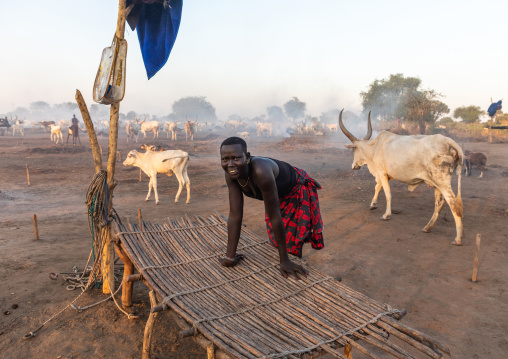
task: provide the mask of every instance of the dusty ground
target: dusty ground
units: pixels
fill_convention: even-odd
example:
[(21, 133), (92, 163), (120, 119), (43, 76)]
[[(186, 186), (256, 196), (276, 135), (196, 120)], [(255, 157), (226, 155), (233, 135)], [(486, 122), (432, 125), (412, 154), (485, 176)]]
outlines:
[[(477, 179), (478, 173), (462, 178), (465, 238), (462, 248), (449, 245), (455, 235), (455, 227), (449, 208), (445, 207), (432, 233), (427, 234), (420, 231), (430, 218), (434, 203), (433, 190), (421, 185), (412, 193), (401, 183), (392, 183), (393, 208), (402, 212), (387, 222), (378, 220), (384, 210), (384, 195), (380, 194), (380, 209), (369, 211), (375, 181), (366, 169), (351, 171), (352, 155), (343, 148), (345, 138), (326, 138), (318, 144), (315, 138), (303, 137), (283, 140), (249, 140), (251, 154), (275, 157), (307, 170), (324, 187), (320, 192), (321, 209), (325, 225), (325, 249), (317, 252), (305, 247), (304, 256), (308, 264), (331, 276), (342, 278), (343, 283), (377, 300), (408, 311), (403, 322), (434, 337), (449, 347), (453, 358), (505, 358), (508, 351), (508, 271), (506, 226), (508, 218), (508, 144), (459, 143), (469, 150), (484, 152), (489, 159), (483, 181)], [(80, 293), (66, 290), (62, 280), (49, 280), (49, 272), (71, 272), (74, 265), (82, 269), (91, 250), (91, 238), (87, 224), (85, 194), (94, 172), (92, 157), (86, 136), (81, 138), (83, 146), (52, 146), (42, 130), (28, 130), (24, 138), (0, 136), (0, 205), (3, 209), (0, 218), (0, 357), (5, 358), (140, 358), (143, 332), (149, 308), (147, 291), (142, 284), (136, 282), (134, 300), (141, 319), (130, 321), (110, 301), (80, 314), (69, 308), (43, 328), (35, 338), (27, 341), (22, 338), (64, 307)], [(139, 169), (118, 164), (116, 175), (119, 184), (115, 190), (114, 205), (121, 217), (135, 219), (139, 207), (145, 219), (155, 221), (187, 214), (210, 215), (216, 209), (227, 215), (227, 191), (218, 158), (218, 145), (224, 137), (214, 138), (198, 133), (195, 142), (187, 144), (180, 139), (173, 147), (192, 153), (189, 169), (191, 184), (191, 204), (173, 203), (178, 183), (174, 177), (159, 176), (160, 205), (156, 206), (153, 200), (144, 202), (149, 179), (144, 175), (139, 184)], [(156, 358), (199, 358), (206, 352), (189, 338), (177, 340), (177, 327), (162, 314), (158, 320), (154, 345)], [(265, 234), (262, 202), (246, 199), (246, 226), (261, 236)], [(478, 283), (471, 283), (476, 233), (482, 234)], [(105, 297), (95, 288), (77, 300), (81, 307)], [(40, 240), (34, 241), (32, 214), (38, 217)], [(124, 155), (137, 146), (125, 144), (125, 135), (120, 134), (120, 145)], [(27, 187), (26, 164), (29, 168), (31, 185)], [(147, 143), (169, 144), (165, 138)], [(107, 139), (100, 139), (103, 148), (107, 149)], [(455, 175), (452, 186), (456, 189), (458, 179)]]

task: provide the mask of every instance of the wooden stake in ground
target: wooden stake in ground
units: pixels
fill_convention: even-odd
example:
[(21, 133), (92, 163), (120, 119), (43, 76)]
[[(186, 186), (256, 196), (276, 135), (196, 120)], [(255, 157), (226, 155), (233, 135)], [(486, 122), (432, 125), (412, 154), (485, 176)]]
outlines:
[(476, 239), (476, 251), (475, 255), (473, 272), (472, 279), (473, 282), (477, 282), (477, 275), (479, 260), (479, 252), (481, 240), (481, 234), (477, 234)]
[(140, 183), (142, 180), (142, 171), (140, 168), (139, 181)]
[(26, 168), (27, 178), (28, 186), (30, 186), (30, 182), (29, 173), (28, 164), (26, 164)]
[(35, 214), (33, 216), (34, 232), (34, 238), (35, 240), (39, 240), (39, 235), (38, 231), (37, 218)]
[(142, 219), (141, 209), (138, 209), (138, 215), (139, 227), (142, 232), (144, 230), (143, 226)]

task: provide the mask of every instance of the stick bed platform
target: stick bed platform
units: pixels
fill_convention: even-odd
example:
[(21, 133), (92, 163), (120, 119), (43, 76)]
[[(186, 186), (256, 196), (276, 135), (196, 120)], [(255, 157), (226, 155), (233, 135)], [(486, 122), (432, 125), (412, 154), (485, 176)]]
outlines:
[[(224, 357), (241, 358), (311, 358), (328, 353), (339, 358), (352, 358), (352, 353), (358, 352), (362, 357), (377, 358), (441, 358), (450, 351), (430, 337), (406, 326), (398, 321), (404, 314), (351, 289), (332, 278), (308, 266), (298, 259), (294, 260), (309, 270), (309, 275), (301, 280), (284, 279), (279, 272), (278, 250), (243, 226), (237, 252), (245, 254), (245, 259), (233, 268), (222, 267), (217, 259), (225, 254), (227, 242), (227, 224), (219, 214), (206, 218), (197, 216), (192, 218), (168, 219), (162, 224), (143, 221), (138, 224), (114, 222), (117, 252), (125, 265), (122, 299), (124, 306), (132, 305), (132, 278), (141, 279), (157, 296), (160, 302), (156, 305), (152, 302), (152, 315), (163, 309), (169, 309), (185, 320), (188, 325), (190, 335), (203, 335)], [(141, 276), (132, 275), (132, 266)]]

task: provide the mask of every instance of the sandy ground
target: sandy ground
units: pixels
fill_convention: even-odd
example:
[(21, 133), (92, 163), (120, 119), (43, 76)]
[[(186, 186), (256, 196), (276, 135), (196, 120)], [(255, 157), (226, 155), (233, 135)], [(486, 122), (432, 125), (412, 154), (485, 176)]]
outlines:
[[(453, 358), (505, 358), (508, 351), (508, 272), (506, 223), (508, 218), (508, 144), (468, 143), (458, 142), (468, 150), (485, 152), (488, 161), (484, 179), (478, 181), (476, 169), (471, 177), (462, 177), (462, 194), (464, 205), (464, 245), (460, 247), (449, 245), (455, 235), (455, 225), (449, 209), (446, 205), (432, 233), (420, 232), (433, 213), (434, 199), (433, 191), (424, 185), (409, 193), (403, 184), (392, 182), (392, 208), (402, 212), (387, 222), (378, 220), (384, 211), (385, 201), (382, 191), (377, 211), (368, 210), (376, 182), (366, 169), (351, 171), (352, 154), (344, 148), (345, 137), (336, 135), (324, 137), (302, 137), (286, 139), (252, 139), (249, 143), (251, 154), (275, 157), (307, 170), (324, 187), (319, 193), (325, 228), (325, 248), (319, 252), (305, 247), (304, 256), (308, 264), (331, 276), (342, 278), (343, 283), (377, 300), (407, 311), (404, 323), (437, 339), (450, 348)], [(144, 327), (149, 311), (148, 292), (142, 283), (135, 284), (134, 305), (141, 319), (129, 320), (109, 301), (81, 313), (68, 309), (45, 326), (34, 339), (21, 339), (63, 308), (79, 294), (79, 290), (67, 291), (63, 279), (51, 280), (47, 274), (54, 272), (71, 272), (74, 266), (83, 269), (91, 249), (91, 238), (87, 223), (85, 194), (94, 173), (93, 161), (86, 134), (81, 137), (82, 146), (53, 146), (42, 130), (27, 130), (25, 138), (0, 136), (0, 205), (3, 209), (0, 218), (0, 358), (140, 358)], [(184, 139), (171, 144), (165, 138), (145, 143), (171, 145), (171, 149), (183, 149), (192, 155), (188, 171), (191, 182), (191, 203), (186, 205), (184, 191), (179, 204), (173, 204), (178, 182), (174, 177), (159, 176), (160, 205), (156, 206), (154, 200), (144, 202), (149, 180), (144, 174), (140, 183), (138, 169), (117, 164), (116, 176), (118, 184), (114, 194), (114, 207), (122, 218), (136, 219), (139, 208), (146, 220), (159, 221), (188, 214), (211, 215), (215, 210), (228, 215), (227, 192), (218, 155), (222, 138), (198, 133), (194, 142), (185, 143)], [(154, 358), (201, 358), (207, 353), (190, 338), (178, 339), (178, 328), (162, 313), (158, 318), (154, 340)], [(261, 202), (247, 199), (244, 224), (260, 236), (265, 236), (263, 206)], [(478, 283), (471, 282), (475, 249), (475, 236), (482, 234)], [(105, 298), (99, 289), (93, 289), (81, 296), (76, 304), (83, 306)], [(119, 146), (124, 155), (140, 145), (127, 144), (121, 132)], [(32, 217), (37, 214), (40, 239), (34, 242)], [(27, 187), (26, 164), (29, 168), (31, 185)], [(98, 140), (106, 151), (108, 142), (105, 138)], [(452, 184), (456, 192), (458, 176), (454, 176)]]

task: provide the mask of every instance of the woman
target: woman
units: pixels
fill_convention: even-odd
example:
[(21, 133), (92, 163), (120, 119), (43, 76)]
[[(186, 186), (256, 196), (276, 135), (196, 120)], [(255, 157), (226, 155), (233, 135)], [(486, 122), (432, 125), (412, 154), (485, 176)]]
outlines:
[(228, 221), (228, 244), (225, 257), (219, 259), (222, 265), (228, 267), (235, 266), (244, 256), (236, 253), (241, 230), (243, 214), (244, 195), (253, 198), (264, 201), (265, 207), (265, 215), (268, 234), (272, 244), (279, 249), (280, 271), (285, 278), (291, 273), (299, 280), (298, 273), (306, 276), (307, 272), (303, 267), (290, 261), (287, 252), (301, 257), (303, 243), (310, 241), (314, 249), (324, 248), (322, 235), (323, 225), (320, 214), (318, 198), (316, 190), (321, 188), (319, 184), (309, 177), (305, 171), (292, 166), (285, 162), (263, 157), (251, 157), (245, 141), (238, 137), (229, 137), (220, 146), (221, 162), (229, 192), (230, 211)]

